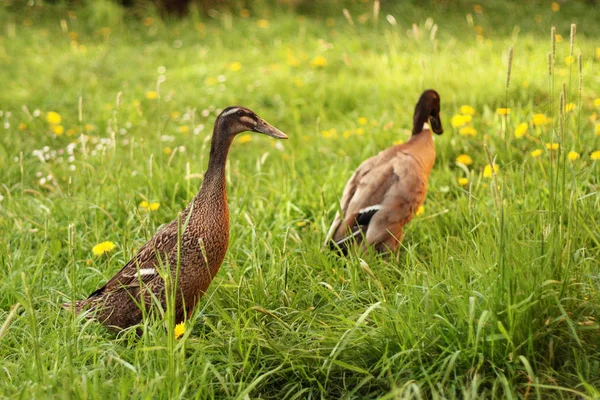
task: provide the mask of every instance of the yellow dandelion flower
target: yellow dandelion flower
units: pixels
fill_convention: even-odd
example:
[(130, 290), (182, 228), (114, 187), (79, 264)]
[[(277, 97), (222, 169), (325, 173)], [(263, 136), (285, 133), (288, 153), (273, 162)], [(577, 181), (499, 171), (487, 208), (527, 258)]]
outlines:
[(178, 119), (181, 115), (181, 113), (177, 111), (174, 111), (170, 113), (170, 118), (173, 119)]
[(145, 97), (150, 100), (154, 100), (158, 98), (159, 96), (157, 92), (155, 91), (148, 91), (145, 93)]
[(560, 10), (560, 6), (559, 3), (555, 2), (552, 2), (551, 5), (551, 9), (553, 12), (557, 12)]
[(570, 151), (567, 156), (568, 159), (572, 161), (574, 161), (580, 158), (580, 154), (574, 151)]
[(172, 153), (172, 149), (169, 147), (165, 147), (163, 150), (164, 154), (169, 155)]
[(214, 77), (207, 77), (205, 80), (205, 84), (209, 86), (210, 86), (214, 85), (218, 83), (218, 80)]
[(456, 159), (456, 162), (464, 165), (467, 166), (471, 165), (473, 162), (472, 158), (468, 155), (464, 154), (460, 154)]
[(342, 135), (343, 135), (344, 138), (349, 138), (351, 136), (352, 132), (348, 130), (347, 130), (345, 131), (344, 131)]
[(358, 123), (361, 125), (366, 125), (368, 123), (368, 119), (364, 117), (360, 117), (359, 119), (358, 117)]
[(327, 61), (325, 57), (321, 56), (315, 56), (311, 62), (311, 65), (316, 68), (322, 68), (326, 66), (327, 65)]
[(574, 62), (575, 61), (574, 56), (567, 56), (565, 59), (565, 64), (568, 65), (572, 65)]
[(174, 331), (175, 338), (178, 339), (185, 334), (185, 324), (183, 321), (175, 326)]
[(238, 141), (238, 142), (242, 144), (250, 142), (252, 139), (252, 135), (250, 134), (246, 134), (239, 136)]
[(399, 145), (404, 143), (404, 140), (400, 139), (397, 140), (392, 143), (395, 145)]
[(555, 151), (559, 149), (559, 143), (554, 143), (554, 142), (552, 143), (546, 143), (545, 146), (548, 150), (552, 150)]
[(93, 254), (97, 256), (107, 253), (111, 251), (115, 248), (115, 244), (113, 242), (109, 241), (105, 241), (94, 246), (92, 249)]
[(52, 111), (51, 111), (47, 113), (46, 118), (47, 122), (48, 122), (51, 124), (57, 125), (61, 123), (62, 119), (61, 115), (59, 113)]
[(363, 128), (358, 128), (355, 130), (355, 134), (360, 136), (364, 135), (365, 131)]
[(595, 160), (600, 160), (600, 151), (594, 151), (590, 156), (591, 160), (597, 161)]
[(242, 65), (241, 63), (236, 61), (230, 64), (229, 69), (234, 72), (236, 72), (242, 69)]
[(600, 59), (600, 48), (596, 48), (596, 58), (599, 59)]
[(551, 122), (551, 119), (545, 116), (544, 114), (538, 113), (539, 114), (535, 114), (532, 119), (532, 123), (535, 125), (545, 125)]
[(148, 202), (144, 200), (145, 201), (140, 202), (139, 207), (142, 208), (147, 209), (149, 208), (149, 204)]
[(156, 202), (152, 202), (154, 203), (150, 203), (148, 207), (148, 210), (153, 211), (155, 211), (159, 209), (160, 207), (160, 203)]
[(557, 43), (559, 43), (563, 42), (563, 38), (562, 35), (558, 34), (556, 34), (555, 39)]
[(458, 181), (459, 185), (464, 186), (466, 186), (469, 182), (469, 180), (467, 178), (461, 177), (457, 179), (459, 180)]
[(596, 136), (600, 136), (600, 124), (597, 124), (595, 127), (595, 132)]
[(499, 115), (509, 115), (511, 113), (511, 109), (509, 108), (497, 108), (496, 113)]
[(21, 132), (22, 131), (26, 130), (27, 126), (25, 123), (21, 122), (18, 126), (18, 128)]
[(268, 28), (270, 24), (268, 20), (264, 19), (261, 19), (256, 22), (257, 27), (264, 29)]
[(458, 115), (454, 115), (451, 119), (451, 125), (456, 128), (464, 125), (469, 122), (466, 117), (468, 116), (462, 115), (456, 114)]
[(90, 123), (86, 124), (85, 124), (84, 128), (86, 132), (90, 132), (94, 130), (95, 128), (96, 127), (92, 124), (88, 124)]
[(419, 206), (419, 207), (415, 213), (415, 217), (416, 216), (422, 215), (425, 211), (425, 209), (423, 205)]
[(476, 112), (474, 108), (468, 105), (463, 105), (459, 108), (459, 112), (460, 114), (469, 115), (474, 115)]
[(497, 173), (499, 169), (499, 166), (496, 164), (493, 165), (493, 171), (492, 173), (492, 168), (489, 164), (487, 165), (486, 165), (483, 172), (483, 176), (487, 178), (488, 178), (492, 177), (493, 173)]
[(600, 98), (596, 98), (598, 99), (594, 99), (593, 103), (594, 105), (595, 106), (600, 107)]
[(515, 128), (514, 135), (516, 138), (520, 138), (524, 136), (526, 133), (528, 129), (528, 124), (526, 123), (521, 123)]
[(477, 130), (472, 127), (468, 126), (460, 128), (459, 133), (460, 135), (467, 136), (476, 136), (477, 134)]
[(531, 156), (535, 158), (539, 157), (542, 153), (543, 151), (541, 149), (537, 149), (533, 151), (530, 154)]
[(61, 136), (64, 132), (64, 127), (61, 125), (53, 125), (51, 128), (52, 132), (58, 136)]
[(181, 133), (187, 133), (189, 131), (189, 127), (185, 125), (183, 125), (178, 127), (178, 131)]
[(569, 103), (565, 105), (565, 112), (570, 112), (575, 110), (576, 109), (576, 105), (573, 103)]

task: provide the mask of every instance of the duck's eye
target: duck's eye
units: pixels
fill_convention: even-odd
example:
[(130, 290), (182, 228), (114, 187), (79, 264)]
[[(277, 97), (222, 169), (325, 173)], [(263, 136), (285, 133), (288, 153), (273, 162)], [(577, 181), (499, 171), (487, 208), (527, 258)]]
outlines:
[(244, 115), (244, 112), (242, 110), (238, 110), (236, 113), (237, 116), (240, 117)]

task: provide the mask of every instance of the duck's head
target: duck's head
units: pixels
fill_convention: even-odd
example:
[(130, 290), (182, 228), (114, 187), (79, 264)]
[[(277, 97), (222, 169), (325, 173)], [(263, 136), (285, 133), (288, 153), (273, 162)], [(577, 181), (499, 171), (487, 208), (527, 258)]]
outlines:
[(432, 130), (437, 134), (441, 134), (444, 132), (440, 116), (440, 95), (434, 90), (429, 89), (423, 92), (415, 108), (413, 127), (413, 134), (421, 132), (425, 123), (428, 122)]
[(288, 137), (282, 132), (268, 123), (251, 110), (247, 108), (239, 106), (231, 106), (224, 109), (217, 118), (215, 125), (219, 126), (225, 134), (232, 137), (242, 132), (249, 131), (261, 133), (278, 139), (287, 139)]

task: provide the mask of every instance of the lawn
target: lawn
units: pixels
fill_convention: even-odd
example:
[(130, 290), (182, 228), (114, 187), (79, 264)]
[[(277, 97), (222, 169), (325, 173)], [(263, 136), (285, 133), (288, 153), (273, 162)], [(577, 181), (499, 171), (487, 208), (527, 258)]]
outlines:
[[(600, 13), (589, 3), (435, 1), (419, 6), (384, 2), (378, 14), (370, 1), (348, 1), (345, 15), (338, 0), (319, 12), (299, 13), (278, 5), (192, 13), (183, 19), (163, 18), (152, 8), (125, 11), (104, 0), (78, 6), (8, 1), (0, 9), (0, 398), (282, 398), (600, 398)], [(221, 109), (231, 105), (245, 105), (290, 136), (288, 142), (242, 133), (231, 146), (227, 174), (232, 233), (225, 262), (179, 340), (162, 322), (149, 321), (141, 338), (129, 331), (119, 335), (60, 308), (61, 302), (84, 298), (118, 271), (159, 227), (177, 216), (198, 189), (207, 164), (213, 122)], [(346, 181), (362, 160), (409, 137), (414, 106), (423, 89), (434, 88), (441, 94), (444, 134), (436, 138), (437, 157), (424, 207), (406, 229), (400, 253), (387, 258), (370, 253), (341, 258), (321, 248)], [(115, 248), (97, 256), (91, 249), (108, 240)]]

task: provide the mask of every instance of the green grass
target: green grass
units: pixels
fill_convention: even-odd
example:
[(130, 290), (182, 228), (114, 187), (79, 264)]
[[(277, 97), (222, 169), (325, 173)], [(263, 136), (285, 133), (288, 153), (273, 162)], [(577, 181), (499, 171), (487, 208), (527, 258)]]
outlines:
[[(57, 6), (0, 8), (0, 120), (0, 398), (195, 398), (228, 397), (251, 398), (598, 398), (600, 394), (600, 274), (600, 162), (590, 158), (600, 147), (594, 100), (600, 97), (598, 43), (600, 15), (584, 2), (565, 2), (556, 14), (547, 2), (526, 4), (519, 18), (507, 2), (490, 3), (478, 14), (471, 3), (450, 7), (446, 2), (423, 8), (384, 5), (375, 25), (370, 2), (351, 4), (352, 27), (339, 11), (320, 18), (290, 14), (267, 6), (245, 19), (227, 12), (163, 22), (150, 10), (142, 11), (153, 20), (129, 17), (103, 1), (79, 9)], [(209, 137), (218, 109), (237, 104), (249, 107), (291, 137), (284, 143), (253, 135), (251, 142), (236, 141), (227, 166), (232, 236), (226, 260), (182, 338), (176, 342), (162, 324), (150, 321), (143, 337), (126, 334), (114, 337), (101, 326), (59, 309), (62, 301), (83, 298), (112, 276), (160, 226), (174, 218), (198, 189), (208, 156)], [(361, 161), (409, 135), (414, 104), (426, 87), (440, 91), (445, 134), (436, 138), (437, 160), (431, 176), (425, 211), (407, 227), (399, 256), (383, 258), (370, 254), (342, 259), (320, 249), (346, 181)], [(478, 135), (464, 137), (450, 122), (462, 104), (477, 110), (470, 124)], [(547, 63), (551, 25), (564, 40), (556, 44), (556, 66), (549, 77)], [(117, 248), (104, 256), (93, 256), (91, 247), (103, 241), (113, 241)], [(46, 119), (49, 111), (59, 112), (64, 132), (57, 136)], [(578, 23), (574, 47), (575, 63), (568, 66), (570, 23)], [(491, 156), (501, 168), (492, 179), (482, 175)], [(515, 46), (510, 85), (506, 91), (508, 47)], [(565, 83), (566, 103), (576, 104), (573, 111), (561, 114), (559, 101)], [(530, 121), (537, 112), (552, 118), (550, 125), (534, 126)], [(454, 162), (459, 154), (470, 154), (474, 163), (465, 169)], [(160, 202), (160, 209), (150, 212), (138, 207), (141, 201)], [(516, 139), (513, 132), (520, 122), (528, 123), (527, 135)], [(583, 86), (580, 92), (577, 54), (583, 54)], [(145, 96), (156, 89), (160, 74), (165, 77), (153, 101)], [(511, 107), (508, 117), (497, 115), (497, 107)], [(324, 68), (312, 65), (318, 55), (326, 59)], [(561, 143), (557, 151), (546, 150), (545, 143)], [(566, 158), (569, 150), (581, 154), (574, 162)], [(257, 27), (258, 19), (268, 19), (268, 28)], [(456, 182), (461, 176), (470, 180), (464, 188)], [(538, 159), (529, 153), (542, 148)], [(394, 14), (396, 26), (385, 17)]]

